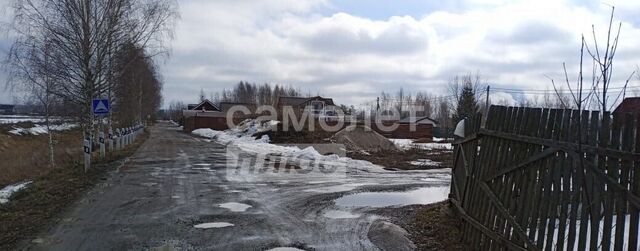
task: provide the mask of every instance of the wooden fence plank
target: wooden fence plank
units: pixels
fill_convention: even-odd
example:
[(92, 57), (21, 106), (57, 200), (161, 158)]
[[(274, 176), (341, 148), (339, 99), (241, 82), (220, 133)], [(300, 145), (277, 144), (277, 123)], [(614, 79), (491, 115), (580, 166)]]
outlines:
[[(541, 174), (543, 173), (542, 168), (544, 163), (544, 159), (541, 159), (539, 163), (533, 168), (529, 168), (530, 172), (534, 175), (532, 178), (534, 182), (532, 182), (531, 187), (529, 191), (530, 201), (530, 205), (526, 207), (525, 220), (527, 221), (526, 226), (528, 230), (528, 238), (531, 240), (535, 240), (535, 234), (537, 227), (537, 218), (538, 212), (537, 208), (539, 203), (539, 199), (541, 182)], [(544, 138), (546, 133), (547, 124), (549, 123), (549, 109), (543, 109), (540, 122), (537, 134), (537, 137)], [(547, 150), (541, 144), (537, 152), (543, 152)]]
[[(572, 179), (574, 171), (572, 157), (567, 154), (562, 154), (561, 158), (561, 181), (560, 189), (562, 189), (556, 193), (560, 193), (559, 207), (560, 209), (559, 216), (557, 240), (555, 245), (558, 250), (563, 250), (565, 245), (567, 229), (567, 221), (569, 218), (569, 205), (573, 203), (574, 197), (571, 192), (571, 185), (577, 181), (573, 180)], [(565, 116), (570, 117), (567, 124), (563, 125), (563, 134), (561, 140), (568, 142), (574, 142), (574, 138), (578, 138), (575, 134), (580, 125), (580, 112), (577, 110), (567, 110)], [(575, 225), (570, 225), (569, 227), (571, 231), (572, 226), (575, 230)]]
[[(483, 158), (481, 162), (485, 164), (488, 168), (484, 168), (488, 171), (479, 179), (482, 179), (490, 173), (496, 171), (492, 168), (495, 164), (495, 159), (499, 152), (499, 140), (495, 138), (491, 138), (487, 137), (483, 143), (487, 143), (482, 146), (483, 150), (486, 146), (486, 151), (482, 152)], [(487, 121), (487, 128), (492, 128), (495, 130), (500, 130), (504, 124), (504, 118), (506, 111), (506, 107), (496, 107), (494, 119)], [(492, 215), (490, 205), (486, 200), (482, 200), (479, 205), (481, 214), (478, 221), (484, 224), (488, 224), (489, 217)], [(480, 246), (484, 249), (490, 249), (493, 239), (486, 236), (482, 238)]]
[[(627, 209), (627, 203), (625, 193), (618, 193), (619, 195), (616, 202), (616, 225), (614, 250), (623, 250), (625, 239), (624, 240), (625, 231), (624, 233), (625, 228)], [(624, 116), (621, 120), (623, 119), (621, 133), (621, 142), (620, 149), (623, 151), (632, 151), (633, 137), (633, 131), (635, 124), (633, 115), (624, 113), (618, 116)], [(620, 184), (624, 187), (628, 187), (630, 170), (633, 162), (626, 160), (620, 161), (620, 178), (619, 176)], [(616, 169), (616, 174), (618, 173)]]
[[(551, 158), (546, 159), (543, 169), (544, 169), (544, 173), (541, 177), (543, 183), (541, 187), (542, 191), (540, 202), (538, 209), (540, 213), (538, 223), (538, 230), (536, 239), (538, 248), (541, 249), (544, 247), (544, 243), (546, 235), (547, 223), (548, 218), (549, 214), (549, 210), (551, 195), (551, 190), (553, 174), (553, 162)], [(562, 114), (562, 110), (554, 109), (550, 112), (554, 117), (553, 119), (549, 118), (554, 122), (548, 127), (549, 134), (547, 138), (554, 139), (554, 135), (559, 125), (557, 124), (561, 123)]]
[[(632, 205), (630, 205), (630, 219), (629, 246), (628, 250), (638, 250), (638, 229), (640, 226), (640, 208)], [(632, 180), (630, 186), (632, 193), (637, 196), (640, 196), (640, 171), (637, 169), (640, 169), (640, 161), (635, 161), (633, 164), (632, 175), (631, 173)], [(637, 153), (640, 152), (640, 130), (640, 117), (637, 116), (635, 126), (634, 147), (633, 152)], [(636, 112), (636, 116), (638, 115)]]
[[(504, 177), (504, 182), (498, 191), (500, 192), (497, 195), (502, 201), (505, 205), (509, 206), (510, 197), (513, 189), (514, 175), (509, 175)], [(517, 110), (515, 122), (514, 126), (510, 128), (507, 128), (510, 133), (518, 134), (519, 129), (522, 128), (523, 124), (525, 108), (519, 107), (515, 109)], [(501, 214), (497, 214), (497, 231), (507, 238), (509, 238), (509, 227), (510, 227), (507, 223), (508, 219), (507, 219)], [(507, 142), (509, 149), (509, 153), (506, 157), (504, 163), (512, 163), (516, 159), (518, 154), (515, 150), (518, 149), (520, 142), (513, 141)], [(500, 208), (495, 209), (499, 212)]]
[[(499, 231), (497, 227), (501, 218), (496, 214), (496, 210), (485, 198), (482, 205), (485, 206), (485, 217), (483, 220), (484, 223), (497, 231)], [(498, 147), (498, 154), (492, 162), (491, 165), (496, 165), (491, 168), (493, 169), (498, 166), (505, 161), (510, 153), (510, 149), (505, 140), (498, 139), (494, 138)], [(518, 109), (511, 107), (507, 107), (505, 113), (505, 117), (504, 124), (500, 126), (497, 130), (502, 131), (508, 131), (516, 125)], [(505, 187), (503, 185), (506, 179), (504, 176), (502, 180), (497, 180), (491, 183), (491, 186), (500, 189)], [(488, 249), (494, 249), (492, 242)], [(487, 246), (483, 244), (482, 248), (487, 248)]]
[[(551, 171), (551, 185), (550, 198), (548, 210), (547, 231), (545, 238), (546, 238), (545, 250), (551, 250), (554, 245), (554, 237), (557, 225), (557, 220), (559, 219), (558, 208), (563, 198), (562, 187), (562, 182), (563, 166), (565, 158), (565, 153), (559, 152), (554, 159), (554, 164)], [(554, 128), (554, 140), (562, 140), (565, 134), (569, 131), (571, 119), (571, 110), (564, 109), (566, 110), (562, 110), (562, 124), (557, 124)]]
[[(593, 154), (588, 152), (586, 154), (586, 158), (580, 158), (581, 162), (579, 167), (583, 174), (584, 180), (582, 193), (581, 194), (582, 208), (578, 246), (578, 250), (586, 250), (588, 242), (587, 238), (587, 234), (592, 232), (589, 231), (590, 225), (589, 220), (592, 215), (593, 217), (593, 209), (594, 189), (595, 175), (588, 171), (584, 163), (595, 163), (597, 157)], [(597, 140), (599, 136), (599, 129), (600, 113), (597, 111), (592, 111), (590, 117), (588, 131), (587, 145), (594, 147), (597, 146)]]
[[(610, 184), (607, 184), (605, 192), (604, 209), (603, 237), (602, 242), (602, 250), (610, 250), (611, 245), (613, 222), (613, 218), (615, 203), (615, 201), (617, 194)], [(618, 149), (620, 143), (621, 119), (620, 114), (614, 114), (612, 123), (611, 124), (610, 147), (614, 149)], [(617, 183), (619, 163), (619, 159), (608, 156), (606, 160), (606, 165), (607, 175)]]
[[(576, 159), (571, 158), (572, 161), (571, 166), (572, 170), (571, 191), (571, 204), (570, 208), (569, 231), (567, 241), (567, 250), (574, 250), (575, 248), (578, 226), (578, 218), (581, 214), (580, 210), (585, 211), (581, 205), (582, 193), (582, 189), (584, 181), (584, 174), (581, 163), (584, 158)], [(580, 148), (582, 144), (586, 143), (586, 137), (588, 129), (589, 115), (589, 111), (574, 111), (579, 113), (577, 126), (572, 129), (576, 134), (571, 142), (578, 143)], [(585, 156), (582, 153), (581, 156)]]

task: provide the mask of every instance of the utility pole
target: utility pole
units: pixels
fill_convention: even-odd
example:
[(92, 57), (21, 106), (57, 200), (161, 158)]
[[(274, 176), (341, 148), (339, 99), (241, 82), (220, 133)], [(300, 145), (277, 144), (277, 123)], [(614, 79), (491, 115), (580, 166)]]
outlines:
[(490, 89), (490, 85), (487, 85), (486, 90), (486, 94), (485, 111), (485, 118), (488, 114), (489, 106), (489, 99)]

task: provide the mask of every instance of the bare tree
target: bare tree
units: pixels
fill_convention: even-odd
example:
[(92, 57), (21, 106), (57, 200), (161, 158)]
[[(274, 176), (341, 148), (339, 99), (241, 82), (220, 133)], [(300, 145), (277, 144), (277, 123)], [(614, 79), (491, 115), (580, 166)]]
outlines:
[[(574, 87), (570, 82), (565, 63), (563, 63), (564, 81), (564, 85), (568, 90), (571, 97), (572, 105), (565, 104), (566, 107), (574, 107), (580, 110), (592, 106), (594, 102), (599, 106), (602, 113), (606, 112), (612, 109), (619, 99), (625, 95), (628, 84), (637, 71), (633, 71), (626, 80), (622, 88), (617, 95), (614, 94), (615, 99), (610, 103), (610, 95), (609, 91), (612, 77), (614, 57), (616, 55), (622, 22), (619, 23), (617, 30), (614, 30), (613, 21), (615, 11), (615, 7), (612, 7), (604, 48), (599, 44), (596, 35), (595, 26), (592, 25), (593, 46), (591, 48), (583, 35), (581, 40), (581, 44), (579, 68), (577, 79)], [(590, 85), (585, 94), (584, 77), (584, 67), (585, 51), (592, 63), (592, 76)], [(562, 93), (558, 91), (558, 87), (553, 79), (550, 79), (558, 97)]]
[[(14, 20), (11, 28), (16, 38), (11, 47), (8, 58), (14, 76), (25, 76), (19, 73), (29, 71), (30, 50), (48, 44), (52, 61), (50, 65), (49, 76), (57, 86), (51, 90), (54, 95), (77, 105), (82, 111), (81, 124), (86, 128), (93, 128), (94, 123), (90, 113), (91, 99), (109, 95), (119, 73), (114, 68), (116, 53), (126, 45), (133, 44), (150, 52), (155, 55), (165, 52), (164, 41), (171, 36), (171, 28), (177, 15), (175, 2), (171, 0), (14, 0), (13, 5)], [(31, 80), (17, 81), (10, 84), (23, 84)], [(38, 73), (31, 71), (31, 76)], [(21, 80), (25, 78), (15, 78)]]

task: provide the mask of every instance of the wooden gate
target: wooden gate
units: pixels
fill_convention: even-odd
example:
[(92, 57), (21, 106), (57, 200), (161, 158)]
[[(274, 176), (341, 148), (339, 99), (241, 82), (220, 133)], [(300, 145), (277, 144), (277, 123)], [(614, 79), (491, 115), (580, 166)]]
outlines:
[(491, 106), (484, 128), (480, 128), (479, 123), (467, 122), (467, 137), (455, 143), (450, 199), (459, 215), (464, 219), (462, 229), (464, 242), (476, 250), (611, 250), (638, 250), (638, 235), (640, 199), (640, 165), (638, 123), (633, 114), (614, 114), (573, 110)]

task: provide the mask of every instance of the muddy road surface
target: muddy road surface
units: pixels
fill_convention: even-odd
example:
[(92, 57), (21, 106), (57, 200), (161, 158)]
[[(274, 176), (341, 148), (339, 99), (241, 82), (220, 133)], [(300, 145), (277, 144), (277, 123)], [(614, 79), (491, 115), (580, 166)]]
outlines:
[(396, 206), (442, 200), (447, 195), (450, 170), (410, 171), (387, 171), (375, 166), (326, 174), (281, 174), (277, 173), (241, 174), (229, 172), (233, 167), (227, 158), (227, 147), (211, 140), (195, 137), (185, 133), (169, 123), (160, 123), (150, 129), (150, 137), (127, 162), (93, 189), (64, 214), (58, 225), (25, 244), (24, 248), (34, 250), (266, 250), (282, 247), (292, 247), (303, 250), (411, 250), (413, 246), (402, 229), (388, 222), (383, 217), (370, 213), (377, 207)]

